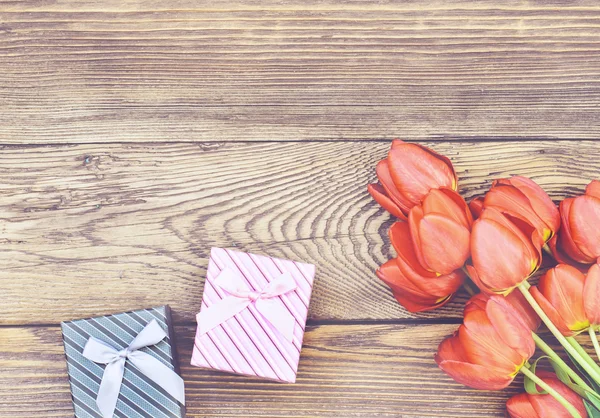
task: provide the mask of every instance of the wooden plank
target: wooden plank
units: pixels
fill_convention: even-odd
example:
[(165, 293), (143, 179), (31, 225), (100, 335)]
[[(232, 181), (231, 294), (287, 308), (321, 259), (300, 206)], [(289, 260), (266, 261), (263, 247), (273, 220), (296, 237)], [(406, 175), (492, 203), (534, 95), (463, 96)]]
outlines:
[[(210, 246), (224, 246), (317, 264), (317, 278), (310, 311), (311, 320), (339, 320), (460, 317), (463, 299), (435, 312), (416, 316), (401, 309), (385, 286), (374, 277), (373, 270), (392, 255), (385, 234), (393, 218), (378, 208), (366, 191), (366, 184), (374, 180), (374, 164), (385, 155), (389, 143), (333, 143), (94, 145), (60, 146), (6, 146), (0, 149), (0, 287), (2, 294), (1, 324), (47, 323), (168, 303), (173, 306), (177, 323), (192, 322), (200, 304), (203, 280)], [(542, 142), (484, 143), (439, 143), (429, 145), (452, 158), (458, 170), (463, 195), (470, 198), (485, 191), (492, 179), (521, 173), (538, 181), (555, 199), (581, 192), (587, 182), (600, 174), (600, 144), (587, 141)]]
[[(455, 330), (456, 325), (369, 325), (325, 325), (308, 329), (300, 363), (297, 384), (290, 385), (204, 370), (189, 366), (194, 330), (191, 326), (177, 327), (176, 333), (186, 390), (188, 417), (234, 416), (239, 417), (438, 417), (503, 417), (504, 402), (510, 395), (522, 390), (520, 379), (503, 392), (487, 392), (471, 390), (454, 382), (439, 370), (433, 360), (433, 355), (440, 341)], [(72, 416), (71, 404), (60, 331), (57, 327), (45, 328), (0, 328), (0, 417), (13, 418), (37, 416), (62, 417)]]
[(297, 0), (256, 3), (250, 0), (203, 1), (181, 0), (167, 4), (155, 0), (57, 1), (34, 0), (14, 2), (0, 1), (0, 143), (52, 143), (113, 142), (365, 139), (399, 136), (415, 139), (484, 138), (600, 138), (600, 120), (597, 106), (600, 100), (600, 9), (596, 0), (561, 2), (505, 0), (495, 2), (442, 0), (391, 2)]

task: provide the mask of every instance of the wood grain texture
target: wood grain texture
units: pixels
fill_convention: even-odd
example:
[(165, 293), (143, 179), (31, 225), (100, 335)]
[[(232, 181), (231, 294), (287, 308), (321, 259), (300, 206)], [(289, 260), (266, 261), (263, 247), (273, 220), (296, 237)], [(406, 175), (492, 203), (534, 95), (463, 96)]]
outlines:
[(215, 2), (180, 0), (167, 4), (156, 0), (54, 1), (56, 0), (2, 1), (0, 10), (0, 143), (59, 143), (181, 141), (266, 141), (393, 138), (397, 136), (414, 139), (531, 138), (600, 138), (600, 120), (597, 107), (600, 97), (600, 8), (595, 0), (557, 1), (504, 0), (499, 2), (431, 0), (426, 4), (416, 1), (355, 1), (285, 0), (257, 2), (247, 0)]
[[(297, 383), (290, 385), (199, 369), (189, 365), (195, 329), (190, 326), (176, 327), (177, 342), (186, 388), (188, 417), (397, 417), (502, 417), (505, 399), (522, 390), (520, 377), (507, 390), (499, 392), (474, 391), (454, 382), (440, 371), (433, 360), (433, 355), (440, 341), (455, 330), (456, 325), (326, 325), (308, 328), (302, 353)], [(0, 417), (13, 418), (37, 416), (60, 417), (73, 416), (60, 331), (57, 327), (44, 328), (0, 328)]]
[[(393, 255), (385, 233), (393, 219), (374, 203), (366, 191), (366, 184), (374, 180), (375, 163), (386, 154), (389, 143), (321, 143), (151, 144), (146, 145), (6, 146), (0, 149), (0, 277), (3, 295), (0, 324), (55, 324), (63, 320), (129, 310), (168, 303), (174, 307), (176, 322), (192, 322), (200, 304), (209, 247), (224, 246), (317, 264), (316, 282), (309, 315), (312, 321), (420, 318), (460, 318), (464, 299), (460, 298), (438, 311), (419, 315), (408, 314), (392, 298), (388, 289), (372, 274), (378, 265)], [(452, 157), (460, 177), (461, 192), (468, 199), (484, 192), (492, 179), (521, 173), (539, 182), (555, 200), (581, 192), (588, 181), (600, 175), (600, 146), (591, 141), (549, 141), (545, 142), (429, 143), (438, 151)]]

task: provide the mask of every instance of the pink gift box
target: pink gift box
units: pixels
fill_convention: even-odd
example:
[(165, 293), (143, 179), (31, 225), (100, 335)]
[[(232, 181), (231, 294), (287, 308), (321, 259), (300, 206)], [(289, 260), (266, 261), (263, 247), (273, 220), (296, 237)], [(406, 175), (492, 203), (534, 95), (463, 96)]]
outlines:
[(315, 272), (315, 265), (212, 247), (201, 308), (197, 317), (198, 325), (191, 362), (194, 366), (244, 375), (255, 376), (291, 383), (295, 382)]

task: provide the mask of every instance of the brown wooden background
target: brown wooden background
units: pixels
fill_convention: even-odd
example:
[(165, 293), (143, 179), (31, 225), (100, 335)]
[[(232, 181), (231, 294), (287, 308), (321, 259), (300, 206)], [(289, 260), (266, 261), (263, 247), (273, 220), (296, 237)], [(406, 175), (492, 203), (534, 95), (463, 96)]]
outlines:
[[(494, 177), (522, 174), (537, 180), (556, 200), (580, 192), (588, 181), (600, 173), (600, 77), (600, 4), (595, 0), (561, 1), (358, 1), (306, 0), (274, 1), (0, 0), (0, 417), (69, 417), (72, 411), (59, 328), (60, 321), (169, 303), (174, 310), (190, 417), (276, 417), (502, 417), (505, 398), (519, 390), (518, 383), (502, 393), (477, 392), (454, 383), (437, 369), (432, 356), (439, 342), (457, 327), (465, 295), (432, 314), (412, 315), (402, 309), (372, 271), (392, 254), (385, 233), (392, 221), (366, 194), (366, 184), (374, 180), (374, 167), (394, 137), (417, 140), (452, 158), (460, 175), (461, 190), (467, 199), (484, 192)], [(297, 385), (284, 385), (194, 369), (188, 366), (196, 313), (200, 303), (209, 247), (222, 246), (316, 263), (318, 272)]]

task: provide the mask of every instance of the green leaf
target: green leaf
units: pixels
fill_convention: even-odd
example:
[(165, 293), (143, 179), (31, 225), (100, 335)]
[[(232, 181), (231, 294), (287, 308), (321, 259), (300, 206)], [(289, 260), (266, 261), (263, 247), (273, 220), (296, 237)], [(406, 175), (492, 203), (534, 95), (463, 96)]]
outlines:
[(568, 373), (564, 370), (553, 360), (549, 357), (548, 358), (548, 359), (557, 376), (560, 381), (568, 385), (574, 383)]
[(588, 374), (573, 358), (566, 350), (566, 353), (570, 359), (573, 365), (574, 364), (575, 365), (577, 369), (583, 377), (588, 383), (595, 391), (595, 392), (600, 393), (600, 385), (597, 384)]
[(600, 413), (600, 396), (596, 393), (590, 392), (586, 392), (586, 397), (590, 404), (592, 404)]
[(586, 400), (584, 400), (584, 404), (587, 412), (588, 414), (588, 418), (600, 418), (600, 410), (597, 409), (593, 406)]
[[(540, 395), (547, 394), (547, 391), (543, 390), (544, 391), (538, 391), (536, 383), (527, 376), (525, 376), (524, 382), (524, 386), (525, 390), (528, 394), (535, 395)], [(529, 369), (534, 375), (537, 365), (537, 363), (541, 360), (545, 358), (550, 358), (547, 356), (541, 356), (532, 363)]]

